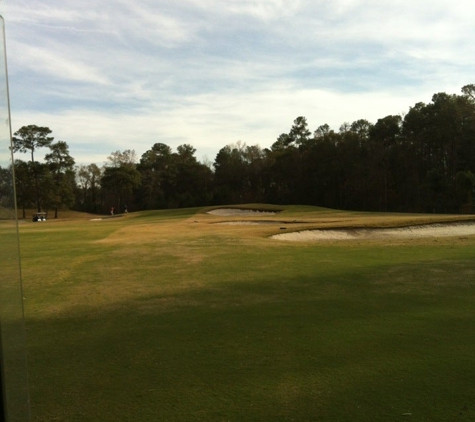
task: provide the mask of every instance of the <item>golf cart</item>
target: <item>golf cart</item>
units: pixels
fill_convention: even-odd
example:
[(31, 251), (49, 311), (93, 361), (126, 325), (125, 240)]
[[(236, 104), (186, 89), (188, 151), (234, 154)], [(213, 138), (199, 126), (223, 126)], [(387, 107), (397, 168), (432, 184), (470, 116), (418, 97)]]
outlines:
[(35, 222), (41, 222), (46, 221), (46, 213), (44, 212), (36, 212), (38, 213), (34, 213), (33, 216), (32, 221)]

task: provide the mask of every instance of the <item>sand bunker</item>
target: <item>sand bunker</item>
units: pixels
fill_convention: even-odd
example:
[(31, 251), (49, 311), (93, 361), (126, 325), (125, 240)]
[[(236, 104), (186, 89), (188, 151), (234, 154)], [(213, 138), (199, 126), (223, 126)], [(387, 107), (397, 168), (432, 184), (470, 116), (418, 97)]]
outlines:
[(475, 235), (475, 223), (448, 223), (444, 224), (434, 224), (428, 225), (412, 226), (401, 228), (374, 229), (370, 228), (336, 229), (306, 230), (297, 232), (278, 234), (271, 238), (286, 241), (338, 240), (373, 239), (400, 239), (432, 237), (439, 237), (460, 236)]
[[(271, 236), (271, 238), (284, 241), (304, 241), (337, 240), (386, 239), (399, 239), (466, 236), (475, 235), (475, 222), (468, 222), (438, 223), (437, 224), (417, 225), (398, 228), (353, 228), (331, 229), (321, 229), (303, 230), (298, 232), (282, 233)], [(238, 217), (275, 215), (278, 212), (231, 208), (221, 208), (209, 211), (208, 214), (225, 217)], [(245, 220), (241, 221), (230, 221), (217, 223), (231, 225), (288, 224), (287, 222), (266, 220), (258, 221)]]
[(244, 209), (224, 208), (219, 209), (215, 209), (207, 212), (209, 214), (220, 216), (254, 216), (275, 215), (277, 212), (268, 211), (264, 211)]
[(277, 225), (288, 224), (284, 222), (274, 221), (228, 221), (226, 222), (222, 222), (216, 223), (214, 224), (221, 225)]

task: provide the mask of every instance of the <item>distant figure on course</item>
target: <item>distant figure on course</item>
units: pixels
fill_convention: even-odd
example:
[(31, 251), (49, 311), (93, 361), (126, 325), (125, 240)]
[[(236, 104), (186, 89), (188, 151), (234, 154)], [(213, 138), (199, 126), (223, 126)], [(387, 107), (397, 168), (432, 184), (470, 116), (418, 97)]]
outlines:
[(127, 214), (128, 212), (127, 205), (124, 205), (124, 213)]
[(114, 215), (114, 207), (111, 207), (110, 213), (112, 214), (110, 215)]

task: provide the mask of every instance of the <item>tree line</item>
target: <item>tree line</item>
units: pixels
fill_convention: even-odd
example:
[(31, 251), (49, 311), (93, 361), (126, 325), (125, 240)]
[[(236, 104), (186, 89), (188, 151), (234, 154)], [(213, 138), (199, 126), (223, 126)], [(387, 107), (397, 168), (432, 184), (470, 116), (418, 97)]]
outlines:
[[(270, 148), (262, 148), (258, 145), (249, 146), (240, 141), (220, 149), (212, 165), (199, 162), (191, 145), (181, 145), (174, 151), (164, 143), (156, 143), (139, 158), (133, 150), (113, 151), (102, 168), (95, 164), (77, 166), (65, 141), (54, 141), (49, 128), (33, 125), (21, 127), (13, 136), (13, 151), (29, 154), (29, 160), (14, 159), (17, 202), (22, 211), (33, 207), (39, 211), (57, 211), (66, 208), (97, 213), (107, 213), (113, 206), (119, 213), (127, 206), (129, 210), (139, 210), (247, 203), (303, 204), (350, 210), (449, 213), (474, 211), (475, 176), (475, 84), (462, 87), (461, 95), (441, 93), (434, 94), (430, 103), (417, 103), (403, 115), (388, 115), (372, 123), (364, 119), (342, 124), (337, 132), (324, 123), (312, 132), (305, 117), (296, 117), (288, 133), (280, 134)], [(0, 169), (0, 205), (7, 174), (11, 169)], [(49, 148), (42, 162), (37, 161), (35, 154), (39, 148)]]

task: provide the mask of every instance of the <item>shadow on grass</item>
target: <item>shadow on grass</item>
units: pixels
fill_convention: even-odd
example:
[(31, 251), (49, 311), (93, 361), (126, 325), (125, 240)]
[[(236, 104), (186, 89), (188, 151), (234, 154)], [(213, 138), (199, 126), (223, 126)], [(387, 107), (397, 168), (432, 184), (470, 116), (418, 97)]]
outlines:
[(387, 272), (344, 273), (318, 280), (308, 277), (300, 277), (277, 283), (272, 279), (228, 284), (224, 287), (192, 289), (164, 296), (141, 297), (103, 309), (72, 310), (70, 314), (44, 320), (29, 320), (29, 353), (34, 421), (332, 421), (405, 420), (458, 421), (469, 421), (475, 418), (474, 396), (475, 356), (473, 312), (474, 287), (451, 282), (453, 274), (445, 274), (446, 287), (434, 290), (409, 288), (418, 270), (410, 266), (398, 270), (409, 280), (396, 290), (385, 283), (394, 275)]

